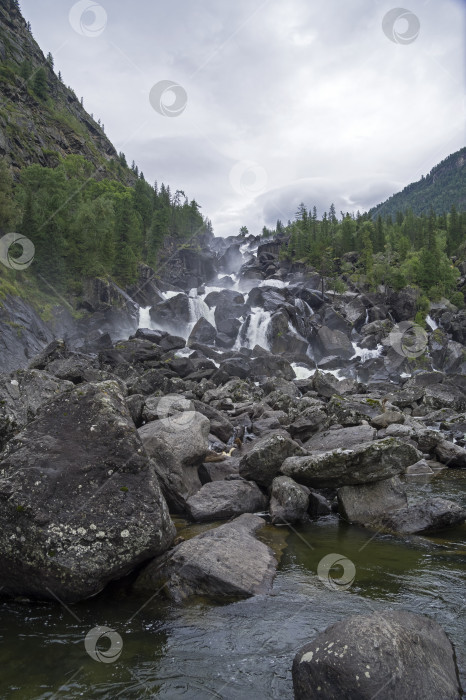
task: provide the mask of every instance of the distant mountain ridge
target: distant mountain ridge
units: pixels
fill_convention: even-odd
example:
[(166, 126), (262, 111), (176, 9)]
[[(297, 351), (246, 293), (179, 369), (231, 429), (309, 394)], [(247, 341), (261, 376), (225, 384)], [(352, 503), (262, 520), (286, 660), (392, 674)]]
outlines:
[(395, 217), (398, 211), (405, 213), (409, 208), (417, 215), (428, 214), (432, 206), (436, 214), (442, 214), (450, 211), (453, 204), (458, 211), (466, 211), (466, 146), (450, 155), (433, 168), (427, 176), (423, 176), (419, 181), (410, 184), (401, 191), (391, 196), (384, 202), (369, 210), (369, 215), (375, 220), (379, 214), (384, 218), (390, 216)]

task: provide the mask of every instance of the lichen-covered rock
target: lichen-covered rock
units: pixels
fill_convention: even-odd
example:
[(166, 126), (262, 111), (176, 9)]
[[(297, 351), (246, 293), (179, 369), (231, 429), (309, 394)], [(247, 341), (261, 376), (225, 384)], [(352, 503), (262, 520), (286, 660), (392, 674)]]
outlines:
[(19, 370), (8, 376), (0, 375), (0, 449), (2, 449), (7, 441), (35, 418), (40, 407), (48, 401), (65, 391), (70, 391), (74, 386), (71, 382), (59, 379), (46, 372), (37, 370)]
[(281, 466), (281, 473), (291, 477), (299, 483), (312, 487), (320, 488), (369, 483), (380, 481), (390, 478), (404, 472), (407, 467), (420, 459), (421, 455), (415, 448), (394, 438), (386, 438), (382, 440), (363, 444), (350, 449), (341, 449), (305, 456), (295, 456), (287, 458)]
[(273, 480), (278, 474), (281, 466), (285, 459), (293, 455), (306, 455), (306, 451), (290, 438), (289, 434), (284, 431), (274, 431), (256, 441), (251, 449), (241, 460), (239, 467), (239, 474), (246, 479), (252, 480), (261, 485), (267, 487), (271, 485)]
[(161, 398), (158, 405), (159, 420), (148, 423), (138, 430), (147, 453), (152, 459), (162, 490), (171, 510), (182, 514), (187, 512), (187, 499), (202, 488), (197, 469), (202, 463), (208, 451), (208, 436), (210, 432), (210, 422), (205, 416), (193, 410), (193, 403), (180, 396), (167, 396)]
[(252, 514), (243, 514), (231, 522), (203, 533), (180, 544), (169, 552), (153, 561), (142, 571), (134, 586), (135, 591), (145, 594), (160, 591), (176, 602), (180, 602), (192, 596), (207, 596), (221, 599), (235, 597), (247, 597), (257, 594), (270, 592), (277, 565), (273, 552), (268, 546), (256, 539), (254, 535), (265, 524), (261, 518)]
[(75, 601), (97, 594), (109, 581), (120, 578), (144, 561), (165, 551), (174, 537), (174, 528), (155, 475), (125, 404), (124, 396), (115, 381), (80, 386), (59, 396), (42, 407), (40, 415), (9, 443), (0, 457), (0, 524), (2, 535), (0, 546), (0, 585), (7, 594)]
[(252, 513), (264, 510), (267, 506), (267, 498), (255, 483), (239, 479), (224, 481), (214, 481), (204, 484), (201, 489), (187, 500), (187, 507), (191, 518), (197, 522), (205, 522), (233, 518), (245, 513)]
[(460, 700), (461, 694), (453, 646), (443, 630), (437, 623), (426, 617), (403, 610), (376, 612), (370, 615), (355, 615), (333, 624), (298, 652), (293, 663), (293, 680), (295, 700), (307, 700), (315, 697), (324, 700), (371, 700), (377, 697), (386, 699), (411, 700), (418, 698), (425, 700)]
[(284, 476), (279, 476), (273, 480), (271, 492), (270, 511), (271, 520), (273, 524), (283, 524), (304, 522), (309, 519), (308, 513), (309, 503), (309, 488), (298, 484), (291, 478)]

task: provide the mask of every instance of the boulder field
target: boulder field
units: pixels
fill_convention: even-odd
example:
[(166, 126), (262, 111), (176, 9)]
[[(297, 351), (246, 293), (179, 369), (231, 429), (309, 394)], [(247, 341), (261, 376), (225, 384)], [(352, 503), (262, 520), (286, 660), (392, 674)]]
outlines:
[[(271, 593), (278, 560), (263, 538), (264, 525), (298, 528), (322, 518), (336, 518), (397, 540), (461, 525), (466, 517), (463, 504), (406, 490), (407, 479), (430, 479), (442, 469), (466, 469), (466, 398), (462, 355), (446, 331), (434, 344), (442, 343), (443, 353), (428, 349), (421, 367), (389, 347), (393, 322), (385, 317), (376, 297), (360, 297), (353, 291), (331, 297), (321, 289), (319, 276), (287, 269), (274, 253), (254, 249), (254, 240), (215, 244), (207, 266), (211, 285), (216, 273), (225, 273), (217, 288), (188, 290), (175, 282), (153, 289), (152, 328), (140, 328), (128, 339), (112, 341), (108, 336), (97, 347), (75, 346), (55, 338), (24, 368), (0, 375), (0, 586), (3, 595), (73, 602), (97, 595), (111, 582), (125, 579), (132, 596), (148, 596), (160, 591), (176, 604), (201, 596), (214, 602)], [(298, 654), (292, 667), (296, 697), (371, 698), (386, 682), (392, 697), (412, 697), (417, 683), (425, 698), (459, 698), (452, 648), (444, 633), (428, 618), (389, 612), (344, 620), (322, 633)], [(177, 539), (170, 513), (205, 529), (188, 540)], [(244, 260), (238, 275), (242, 291), (234, 290), (233, 266)], [(246, 244), (253, 251), (245, 263), (243, 248)], [(183, 279), (193, 280), (193, 272), (185, 269)]]

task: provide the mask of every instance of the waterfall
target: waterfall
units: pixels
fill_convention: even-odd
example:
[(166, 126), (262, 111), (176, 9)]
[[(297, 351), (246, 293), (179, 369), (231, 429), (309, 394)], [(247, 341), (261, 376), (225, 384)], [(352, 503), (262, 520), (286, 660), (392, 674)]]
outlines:
[(139, 307), (139, 311), (138, 328), (142, 328), (151, 329), (152, 327), (152, 323), (150, 315), (150, 309), (153, 308), (149, 306), (147, 307)]
[(360, 348), (354, 341), (352, 344), (353, 345), (354, 353), (350, 359), (354, 359), (360, 357), (362, 362), (366, 362), (367, 360), (376, 358), (380, 357), (383, 347), (381, 344), (378, 344), (376, 349), (371, 350), (369, 349)]
[(191, 290), (189, 298), (190, 318), (190, 332), (198, 320), (203, 317), (215, 327), (215, 310), (207, 305), (202, 297), (198, 295), (196, 290)]
[[(253, 307), (250, 315), (243, 325), (238, 336), (238, 339), (235, 345), (235, 349), (239, 349), (241, 346), (253, 349), (255, 345), (259, 345), (266, 350), (270, 349), (268, 338), (268, 331), (271, 318), (271, 312), (265, 311), (259, 307)], [(246, 331), (244, 336), (244, 330)]]
[(426, 322), (432, 331), (435, 331), (438, 327), (437, 323), (432, 319), (430, 315), (427, 315), (425, 321), (426, 319)]

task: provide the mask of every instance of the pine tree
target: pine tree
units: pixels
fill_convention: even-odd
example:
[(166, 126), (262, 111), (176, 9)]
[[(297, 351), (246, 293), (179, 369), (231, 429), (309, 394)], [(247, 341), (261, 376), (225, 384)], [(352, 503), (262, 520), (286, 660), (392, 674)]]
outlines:
[(36, 72), (33, 79), (33, 89), (38, 98), (43, 101), (47, 100), (48, 93), (48, 89), (47, 76), (44, 68), (40, 67)]

